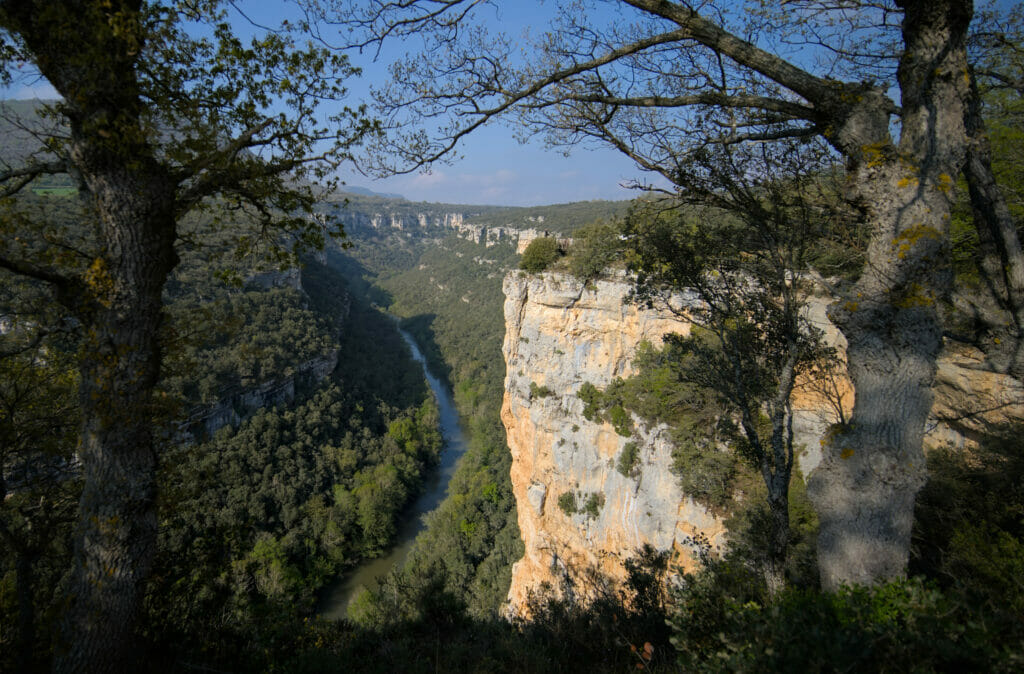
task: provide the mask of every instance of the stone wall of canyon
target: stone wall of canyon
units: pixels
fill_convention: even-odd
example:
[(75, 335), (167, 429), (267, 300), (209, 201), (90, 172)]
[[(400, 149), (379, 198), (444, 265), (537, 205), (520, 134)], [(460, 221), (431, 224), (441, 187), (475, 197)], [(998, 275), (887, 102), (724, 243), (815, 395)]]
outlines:
[[(661, 337), (670, 332), (688, 333), (689, 325), (674, 313), (644, 308), (627, 302), (630, 285), (623, 275), (586, 286), (569, 276), (553, 273), (530, 276), (514, 271), (504, 278), (506, 333), (503, 348), (507, 369), (502, 417), (513, 459), (511, 476), (526, 553), (514, 566), (509, 599), (510, 613), (524, 613), (530, 593), (547, 588), (563, 596), (585, 597), (595, 590), (592, 570), (614, 586), (627, 576), (623, 563), (645, 544), (671, 552), (683, 567), (694, 564), (691, 536), (704, 534), (713, 546), (725, 545), (728, 533), (720, 519), (682, 493), (670, 468), (672, 460), (666, 429), (635, 424), (639, 430), (630, 438), (621, 437), (609, 424), (587, 421), (577, 391), (587, 381), (602, 389), (616, 377), (630, 377), (636, 349), (643, 340), (659, 346)], [(935, 386), (936, 398), (927, 442), (964, 446), (1007, 422), (1024, 420), (1024, 387), (1017, 379), (981, 370), (981, 354), (971, 349), (948, 347), (940, 360)], [(796, 440), (805, 447), (800, 459), (805, 475), (820, 462), (822, 432), (837, 419), (834, 408), (816, 386), (800, 386), (794, 399)], [(824, 331), (827, 339), (842, 353), (846, 343), (825, 316), (828, 297), (810, 297), (808, 317)], [(622, 476), (615, 465), (627, 442), (637, 443), (641, 465), (637, 477)], [(604, 503), (595, 512), (566, 513), (558, 499), (570, 491), (578, 505), (597, 495)], [(850, 407), (852, 400), (851, 388), (841, 376), (833, 382), (834, 402)], [(684, 307), (687, 298), (678, 296), (671, 301)]]

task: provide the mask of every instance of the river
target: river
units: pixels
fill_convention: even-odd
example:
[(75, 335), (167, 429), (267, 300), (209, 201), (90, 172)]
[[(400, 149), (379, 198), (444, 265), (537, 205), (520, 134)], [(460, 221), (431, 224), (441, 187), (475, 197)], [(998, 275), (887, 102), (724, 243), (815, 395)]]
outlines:
[(415, 341), (403, 330), (399, 329), (400, 334), (409, 346), (413, 357), (421, 366), (439, 407), (440, 425), (443, 441), (439, 465), (424, 477), (423, 490), (413, 504), (404, 511), (404, 519), (399, 525), (394, 546), (386, 556), (369, 560), (342, 576), (326, 590), (320, 602), (319, 613), (326, 618), (336, 620), (345, 618), (347, 608), (361, 587), (374, 588), (379, 580), (395, 566), (403, 563), (417, 535), (425, 528), (424, 517), (444, 500), (449, 482), (455, 471), (456, 465), (466, 448), (462, 431), (452, 397), (443, 382), (432, 375), (427, 368), (426, 362)]

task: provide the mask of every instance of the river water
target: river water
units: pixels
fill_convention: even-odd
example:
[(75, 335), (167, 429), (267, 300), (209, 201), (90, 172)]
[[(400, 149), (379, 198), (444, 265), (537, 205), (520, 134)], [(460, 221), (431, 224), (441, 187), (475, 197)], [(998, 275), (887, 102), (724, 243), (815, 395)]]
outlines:
[(399, 328), (400, 334), (409, 346), (413, 357), (423, 368), (427, 381), (436, 398), (440, 415), (440, 428), (443, 438), (439, 466), (424, 477), (423, 490), (417, 499), (404, 513), (404, 520), (399, 524), (395, 544), (386, 556), (369, 560), (337, 579), (334, 584), (328, 587), (320, 603), (319, 612), (325, 618), (336, 620), (344, 618), (349, 604), (357, 595), (360, 588), (376, 588), (379, 579), (385, 576), (394, 567), (403, 563), (417, 535), (425, 528), (424, 516), (435, 509), (445, 498), (449, 482), (455, 471), (457, 462), (466, 449), (464, 438), (452, 397), (443, 383), (428, 371), (425, 359), (410, 335)]

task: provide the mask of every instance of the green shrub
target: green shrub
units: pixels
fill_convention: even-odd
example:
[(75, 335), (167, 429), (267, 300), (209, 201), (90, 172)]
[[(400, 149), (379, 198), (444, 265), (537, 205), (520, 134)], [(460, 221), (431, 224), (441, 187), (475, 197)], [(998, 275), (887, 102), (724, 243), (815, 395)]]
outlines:
[(617, 469), (619, 473), (626, 477), (636, 477), (638, 473), (637, 469), (639, 462), (639, 448), (635, 442), (629, 442), (624, 447), (619, 457), (617, 464)]
[(601, 492), (595, 492), (590, 495), (582, 509), (582, 511), (586, 513), (589, 518), (597, 518), (601, 509), (605, 503), (605, 495)]
[(585, 404), (583, 415), (588, 421), (595, 421), (599, 418), (602, 399), (601, 393), (594, 385), (589, 382), (583, 382), (576, 396)]
[(558, 505), (563, 512), (568, 516), (570, 516), (578, 512), (575, 495), (572, 491), (561, 493), (558, 499)]
[(617, 404), (608, 409), (608, 420), (612, 425), (618, 434), (624, 437), (628, 437), (632, 434), (633, 428), (632, 420), (629, 414), (622, 405)]
[(530, 387), (530, 398), (544, 398), (553, 395), (553, 391), (547, 386), (538, 386), (535, 382), (531, 382)]
[(845, 588), (835, 593), (788, 589), (769, 602), (749, 589), (757, 586), (754, 575), (744, 580), (744, 565), (737, 560), (713, 563), (695, 575), (688, 575), (674, 598), (676, 609), (670, 623), (676, 635), (671, 639), (679, 653), (679, 669), (689, 672), (797, 672), (1012, 671), (1021, 664), (1019, 652), (1003, 646), (1002, 639), (1020, 635), (1003, 634), (998, 621), (970, 620), (969, 607), (918, 578), (872, 587)]
[(546, 269), (559, 258), (562, 254), (556, 239), (549, 237), (541, 237), (531, 241), (525, 250), (520, 261), (519, 268), (530, 273), (538, 273)]
[(573, 243), (568, 256), (569, 273), (583, 281), (588, 281), (601, 275), (603, 271), (621, 257), (625, 242), (620, 237), (620, 227), (607, 223), (600, 222), (587, 225), (573, 233)]

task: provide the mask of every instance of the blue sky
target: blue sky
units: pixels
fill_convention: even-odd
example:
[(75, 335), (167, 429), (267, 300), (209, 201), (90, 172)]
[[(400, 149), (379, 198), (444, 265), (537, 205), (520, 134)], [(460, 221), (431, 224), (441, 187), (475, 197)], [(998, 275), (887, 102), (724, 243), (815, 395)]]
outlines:
[[(642, 173), (631, 161), (613, 149), (577, 146), (566, 157), (561, 150), (546, 149), (540, 141), (521, 144), (515, 140), (513, 131), (500, 123), (478, 130), (458, 146), (454, 163), (436, 165), (430, 173), (417, 173), (376, 180), (349, 170), (340, 174), (347, 183), (381, 192), (394, 192), (416, 201), (527, 206), (595, 199), (628, 199), (638, 193), (623, 186), (633, 181), (654, 180), (651, 174)], [(528, 29), (534, 34), (544, 30), (559, 3), (552, 0), (495, 0), (494, 6), (478, 14), (489, 30), (518, 36)], [(388, 63), (407, 51), (416, 53), (421, 45), (416, 41), (404, 45), (393, 41), (386, 44), (378, 60), (374, 61), (371, 53), (350, 55), (353, 62), (364, 69), (363, 77), (348, 82), (351, 93), (349, 105), (357, 104), (368, 97), (370, 83), (386, 78)], [(0, 98), (54, 98), (54, 93), (47, 83), (26, 72), (5, 91), (0, 90)], [(277, 23), (292, 5), (285, 2), (242, 2), (238, 3), (258, 21), (270, 24)], [(588, 19), (596, 23), (617, 21), (620, 5), (615, 2), (597, 2), (590, 6)], [(240, 33), (246, 32), (246, 21), (237, 16)], [(997, 5), (1006, 6), (1006, 0), (997, 0)]]
[[(636, 191), (622, 186), (635, 180), (651, 179), (620, 153), (609, 148), (575, 147), (567, 157), (562, 149), (548, 149), (538, 140), (523, 144), (516, 141), (512, 129), (498, 123), (477, 130), (457, 147), (458, 159), (449, 165), (439, 163), (428, 173), (416, 173), (376, 181), (351, 172), (343, 175), (345, 182), (379, 191), (399, 193), (412, 200), (457, 203), (527, 206), (597, 199), (630, 199), (637, 195)], [(494, 8), (486, 7), (477, 15), (492, 33), (502, 31), (517, 38), (526, 31), (536, 34), (548, 25), (557, 3), (532, 0), (499, 0)], [(387, 63), (408, 51), (415, 52), (421, 44), (387, 43), (376, 63), (367, 55), (349, 54), (353, 62), (364, 69), (363, 81), (350, 83), (354, 99), (368, 94), (368, 84), (387, 76)], [(618, 10), (615, 3), (609, 3), (598, 12), (612, 17)]]
[[(497, 123), (477, 131), (458, 147), (456, 160), (450, 164), (438, 164), (430, 173), (416, 173), (384, 179), (373, 179), (350, 170), (340, 172), (345, 183), (382, 192), (398, 193), (414, 201), (528, 206), (596, 199), (629, 199), (637, 193), (619, 185), (643, 177), (631, 162), (614, 150), (576, 147), (568, 158), (559, 150), (548, 150), (539, 142), (521, 144), (515, 140), (511, 129)], [(488, 24), (489, 29), (517, 36), (532, 25), (542, 31), (556, 3), (531, 0), (499, 0), (497, 9), (484, 12), (481, 16)], [(349, 83), (351, 105), (368, 96), (370, 83), (387, 76), (387, 64), (406, 51), (415, 51), (420, 45), (389, 42), (375, 62), (369, 54), (349, 54), (352, 61), (364, 70), (362, 77)], [(0, 97), (54, 99), (56, 94), (46, 81), (26, 70)], [(282, 16), (274, 14), (288, 7), (286, 3), (265, 3), (241, 2), (241, 6), (258, 22), (276, 23)]]
[[(502, 125), (492, 125), (479, 130), (458, 147), (456, 160), (451, 164), (438, 164), (430, 173), (417, 173), (384, 179), (373, 179), (350, 170), (340, 172), (345, 183), (382, 192), (399, 193), (411, 200), (436, 202), (527, 206), (596, 199), (629, 199), (636, 193), (619, 185), (643, 177), (631, 162), (614, 150), (577, 147), (567, 158), (560, 150), (547, 150), (539, 141), (521, 145), (514, 139), (512, 130)], [(533, 24), (542, 31), (556, 3), (531, 0), (498, 0), (499, 7), (482, 15), (492, 30), (502, 30), (516, 37)], [(349, 82), (351, 105), (368, 96), (370, 83), (387, 76), (387, 64), (399, 55), (416, 50), (420, 45), (389, 42), (376, 62), (369, 55), (349, 54), (352, 61), (364, 69), (363, 77)], [(47, 82), (25, 69), (6, 91), (0, 91), (0, 97), (52, 99), (57, 96)], [(241, 2), (241, 6), (256, 20), (272, 24), (283, 18), (278, 13), (288, 7), (287, 3)]]

